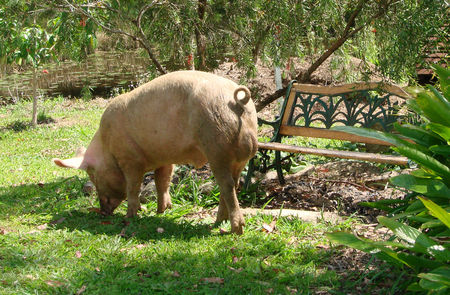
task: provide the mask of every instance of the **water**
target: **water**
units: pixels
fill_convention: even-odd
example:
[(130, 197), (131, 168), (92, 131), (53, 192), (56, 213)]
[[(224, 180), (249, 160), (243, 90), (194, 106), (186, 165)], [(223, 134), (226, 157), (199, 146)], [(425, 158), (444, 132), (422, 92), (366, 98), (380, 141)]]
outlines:
[[(51, 63), (38, 69), (38, 90), (41, 95), (48, 96), (56, 96), (60, 95), (69, 96), (79, 96), (83, 88), (88, 89), (95, 94), (104, 94), (116, 87), (127, 87), (131, 84), (136, 84), (148, 76), (150, 63), (149, 59), (135, 51), (128, 51), (124, 52), (98, 52), (90, 56), (84, 61), (80, 63), (69, 61), (57, 63)], [(18, 74), (8, 75), (3, 75), (0, 81), (0, 100), (6, 100), (28, 98), (32, 96), (32, 70)]]

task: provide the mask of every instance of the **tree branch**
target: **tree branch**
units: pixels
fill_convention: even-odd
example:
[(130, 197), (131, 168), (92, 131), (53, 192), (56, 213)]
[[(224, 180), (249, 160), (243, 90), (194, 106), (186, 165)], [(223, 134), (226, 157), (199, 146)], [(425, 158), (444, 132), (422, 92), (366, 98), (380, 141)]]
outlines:
[(148, 4), (143, 7), (140, 11), (136, 20), (136, 25), (138, 29), (140, 34), (140, 38), (138, 40), (144, 47), (147, 51), (149, 55), (150, 58), (161, 74), (166, 74), (167, 72), (162, 66), (156, 58), (150, 45), (146, 37), (142, 27), (141, 24), (142, 17), (146, 11), (156, 4), (160, 2), (156, 1), (155, 1), (153, 2)]
[[(139, 37), (119, 29), (114, 29), (109, 27), (102, 23), (90, 13), (81, 8), (81, 6), (71, 3), (67, 0), (62, 0), (68, 5), (64, 8), (68, 9), (67, 8), (71, 9), (67, 12), (76, 12), (92, 20), (97, 25), (104, 30), (114, 34), (119, 34), (127, 36), (132, 39), (139, 42), (146, 50), (149, 56), (153, 63), (161, 74), (166, 74), (167, 72), (162, 66), (157, 59), (150, 45), (150, 44), (146, 38), (141, 25), (141, 20), (144, 13), (150, 8), (154, 5), (159, 3), (159, 1), (154, 1), (144, 6), (140, 11), (137, 19), (135, 24), (138, 28), (141, 36)], [(121, 14), (117, 11), (118, 15)]]
[[(356, 28), (351, 31), (352, 25), (357, 17), (361, 12), (364, 6), (367, 1), (363, 0), (360, 0), (356, 8), (348, 20), (345, 28), (343, 32), (339, 38), (303, 73), (299, 73), (295, 79), (299, 83), (306, 83), (311, 81), (311, 76), (313, 72), (317, 70), (322, 63), (326, 60), (349, 39), (351, 38), (364, 28), (372, 21), (384, 15), (392, 4), (398, 2), (395, 0), (389, 1), (380, 7), (379, 11), (367, 21), (363, 24)], [(285, 88), (280, 89), (257, 102), (256, 104), (256, 108), (258, 112), (269, 104), (277, 99), (286, 93), (288, 87), (283, 87)]]

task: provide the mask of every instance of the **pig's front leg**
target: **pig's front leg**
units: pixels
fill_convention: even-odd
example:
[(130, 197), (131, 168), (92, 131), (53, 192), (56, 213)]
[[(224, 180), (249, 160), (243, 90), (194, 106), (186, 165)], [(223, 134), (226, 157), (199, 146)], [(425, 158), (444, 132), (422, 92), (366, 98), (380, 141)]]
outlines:
[(171, 198), (169, 192), (169, 188), (173, 171), (173, 165), (166, 165), (168, 166), (163, 166), (155, 170), (155, 184), (157, 192), (157, 213), (162, 213), (168, 208), (172, 208)]
[(126, 217), (132, 217), (136, 216), (138, 211), (140, 207), (139, 195), (141, 182), (142, 182), (142, 176), (144, 174), (133, 172), (131, 173), (126, 173), (126, 191), (127, 195), (128, 207)]
[(226, 203), (221, 194), (219, 201), (218, 211), (217, 214), (216, 223), (217, 225), (224, 221), (229, 219), (228, 213), (228, 209)]

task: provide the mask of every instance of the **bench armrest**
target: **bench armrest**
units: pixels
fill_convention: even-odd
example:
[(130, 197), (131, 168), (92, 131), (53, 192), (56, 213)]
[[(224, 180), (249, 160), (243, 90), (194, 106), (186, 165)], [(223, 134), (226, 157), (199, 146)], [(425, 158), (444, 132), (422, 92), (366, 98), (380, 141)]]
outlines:
[(280, 121), (280, 117), (278, 116), (277, 115), (275, 121), (267, 121), (263, 119), (259, 118), (258, 119), (258, 125), (260, 126), (265, 125), (269, 125), (275, 128)]

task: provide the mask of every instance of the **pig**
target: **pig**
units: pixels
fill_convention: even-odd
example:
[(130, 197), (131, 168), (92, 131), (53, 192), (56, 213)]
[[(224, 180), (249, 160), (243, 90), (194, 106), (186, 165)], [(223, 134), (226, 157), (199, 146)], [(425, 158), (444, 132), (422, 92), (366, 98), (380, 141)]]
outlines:
[(157, 194), (157, 212), (162, 213), (172, 205), (169, 189), (174, 164), (189, 164), (200, 168), (208, 162), (220, 189), (220, 194), (217, 223), (229, 219), (231, 224), (231, 233), (243, 234), (244, 219), (239, 206), (236, 191), (240, 175), (248, 160), (254, 156), (257, 150), (257, 120), (255, 107), (247, 87), (239, 85), (228, 79), (209, 73), (197, 71), (177, 71), (159, 77), (125, 94), (119, 95), (110, 102), (102, 115), (99, 127), (87, 148), (79, 151), (75, 157), (63, 160), (56, 158), (52, 160), (57, 166), (85, 170), (96, 187), (100, 205), (100, 213), (110, 216), (123, 200), (127, 199), (128, 205), (126, 217), (135, 217), (140, 206), (138, 195), (144, 174), (149, 171), (154, 171)]

